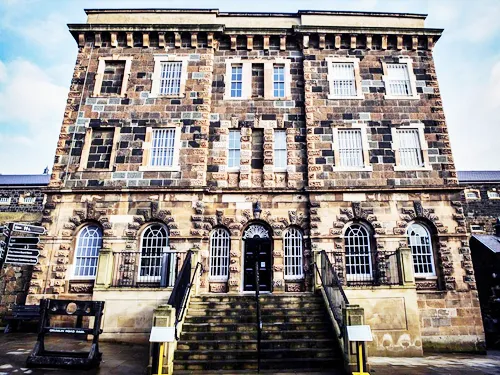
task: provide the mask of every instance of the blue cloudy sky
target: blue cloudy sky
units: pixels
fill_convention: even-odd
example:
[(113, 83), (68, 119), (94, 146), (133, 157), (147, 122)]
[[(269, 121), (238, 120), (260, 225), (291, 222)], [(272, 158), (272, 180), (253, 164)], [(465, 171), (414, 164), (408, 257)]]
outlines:
[(66, 27), (66, 23), (84, 23), (86, 18), (83, 8), (142, 8), (149, 7), (172, 8), (218, 8), (223, 11), (241, 11), (294, 12), (301, 9), (407, 12), (428, 14), (426, 27), (446, 28), (444, 34), (436, 46), (434, 55), (457, 168), (461, 170), (500, 169), (500, 14), (500, 0), (254, 0), (249, 2), (232, 0), (84, 0), (0, 0), (0, 161), (0, 173), (41, 173), (46, 165), (52, 165), (77, 48)]

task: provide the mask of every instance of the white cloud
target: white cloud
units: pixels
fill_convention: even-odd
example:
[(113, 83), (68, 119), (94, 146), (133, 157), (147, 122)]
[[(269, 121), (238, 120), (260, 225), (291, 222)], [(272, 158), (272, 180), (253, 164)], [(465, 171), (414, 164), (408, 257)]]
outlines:
[(7, 76), (6, 68), (4, 63), (1, 60), (0, 63), (0, 82), (6, 80)]
[(49, 15), (44, 19), (32, 21), (32, 22), (22, 25), (11, 26), (12, 29), (32, 43), (35, 43), (37, 46), (52, 50), (61, 49), (66, 48), (62, 45), (69, 43), (73, 39), (70, 34), (66, 25), (69, 17), (56, 13), (54, 13)]
[(500, 108), (500, 59), (494, 65), (491, 71), (490, 90), (488, 98), (489, 105), (493, 108)]

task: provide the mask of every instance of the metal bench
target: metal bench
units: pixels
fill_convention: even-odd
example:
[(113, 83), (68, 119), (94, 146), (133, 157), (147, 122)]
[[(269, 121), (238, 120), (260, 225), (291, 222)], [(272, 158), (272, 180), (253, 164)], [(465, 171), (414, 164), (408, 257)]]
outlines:
[(22, 322), (25, 321), (39, 320), (40, 316), (40, 309), (39, 305), (14, 305), (11, 314), (7, 315), (4, 319), (7, 323), (4, 333), (8, 333), (12, 330), (18, 330), (20, 327)]

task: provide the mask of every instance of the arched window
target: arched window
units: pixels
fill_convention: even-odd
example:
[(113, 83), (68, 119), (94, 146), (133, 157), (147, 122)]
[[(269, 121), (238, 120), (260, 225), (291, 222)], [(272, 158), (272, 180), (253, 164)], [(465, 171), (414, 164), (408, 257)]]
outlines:
[(301, 279), (303, 276), (303, 238), (302, 234), (300, 230), (292, 227), (288, 229), (285, 233), (284, 238), (284, 258), (285, 270), (284, 275), (285, 279)]
[(218, 281), (227, 281), (228, 277), (230, 244), (230, 234), (225, 228), (217, 228), (212, 231), (210, 238), (210, 279)]
[[(147, 282), (148, 281), (159, 281), (161, 277), (162, 259), (163, 253), (168, 250), (168, 235), (166, 227), (161, 224), (151, 224), (143, 231), (141, 243), (141, 254), (139, 274), (139, 281)], [(169, 270), (174, 272), (169, 272), (169, 277), (168, 286), (173, 286), (172, 276), (175, 282), (175, 264), (173, 257), (171, 257)]]
[(87, 225), (81, 229), (78, 235), (75, 253), (74, 272), (74, 276), (78, 278), (94, 279), (96, 275), (99, 252), (102, 247), (102, 231), (100, 227), (96, 225)]
[(407, 233), (409, 240), (409, 246), (412, 252), (413, 258), (415, 276), (419, 277), (434, 276), (436, 275), (435, 271), (431, 237), (430, 233), (426, 227), (418, 223), (412, 223), (408, 228)]
[(347, 280), (360, 281), (372, 280), (372, 265), (371, 242), (371, 231), (363, 225), (359, 223), (353, 223), (346, 229), (344, 241), (345, 247), (345, 263)]

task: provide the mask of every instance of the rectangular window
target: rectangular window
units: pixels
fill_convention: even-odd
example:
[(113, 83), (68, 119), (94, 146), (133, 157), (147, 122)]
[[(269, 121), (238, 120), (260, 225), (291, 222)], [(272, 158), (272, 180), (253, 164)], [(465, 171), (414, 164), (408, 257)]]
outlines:
[(11, 198), (9, 197), (0, 197), (0, 204), (10, 204), (11, 200)]
[(352, 97), (357, 95), (355, 83), (355, 78), (354, 63), (332, 63), (333, 89), (333, 95), (337, 97)]
[(398, 138), (399, 146), (400, 165), (404, 167), (424, 167), (418, 129), (397, 129), (396, 133)]
[(34, 204), (36, 200), (36, 198), (35, 197), (24, 197), (22, 201), (23, 204)]
[(93, 129), (92, 132), (89, 151), (86, 168), (91, 169), (108, 169), (110, 166), (111, 156), (113, 148), (114, 129)]
[(361, 168), (364, 166), (363, 159), (362, 135), (360, 129), (349, 129), (345, 130), (338, 130), (339, 156), (340, 159), (338, 165), (344, 167), (352, 167)]
[(179, 95), (180, 91), (181, 81), (182, 66), (182, 62), (161, 62), (160, 82), (160, 86), (159, 95)]
[(153, 129), (152, 134), (151, 157), (150, 162), (150, 166), (161, 167), (172, 167), (174, 163), (175, 145), (175, 128), (165, 128), (163, 129)]
[(100, 92), (100, 96), (112, 96), (121, 94), (126, 65), (126, 61), (106, 61), (102, 81)]
[(238, 65), (233, 65), (231, 71), (231, 97), (242, 97), (242, 65), (240, 64)]
[(240, 168), (240, 161), (241, 139), (240, 130), (231, 130), (229, 133), (229, 145), (228, 149), (229, 153), (228, 158), (228, 168)]
[(285, 97), (285, 67), (282, 65), (274, 65), (273, 75), (274, 93), (274, 97), (277, 98), (281, 98)]
[(276, 130), (274, 133), (274, 164), (275, 168), (282, 169), (286, 169), (287, 165), (287, 153), (286, 134), (286, 130)]
[(387, 70), (386, 89), (388, 95), (397, 96), (413, 96), (412, 92), (411, 85), (408, 68), (408, 64), (387, 64)]

